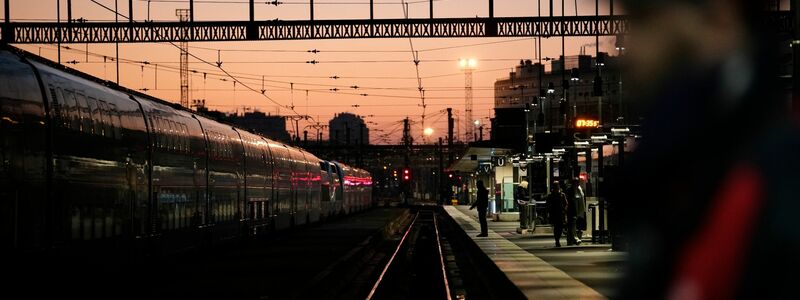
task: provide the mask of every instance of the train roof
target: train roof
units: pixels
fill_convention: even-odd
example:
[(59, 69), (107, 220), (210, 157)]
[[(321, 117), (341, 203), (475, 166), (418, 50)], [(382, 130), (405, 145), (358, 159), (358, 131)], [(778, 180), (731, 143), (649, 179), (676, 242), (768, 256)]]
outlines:
[(295, 148), (311, 154), (315, 157), (318, 157), (310, 152), (300, 147), (288, 145), (278, 141), (273, 140), (267, 137), (252, 131), (218, 119), (214, 117), (195, 111), (189, 109), (177, 103), (170, 102), (144, 93), (121, 86), (112, 81), (104, 80), (89, 74), (63, 65), (47, 59), (20, 48), (5, 44), (0, 44), (0, 49), (14, 53), (25, 58), (58, 70), (84, 79), (106, 87), (112, 89), (164, 105), (172, 108), (178, 110), (203, 117), (209, 120), (235, 128), (259, 136), (276, 144), (280, 144), (288, 148)]

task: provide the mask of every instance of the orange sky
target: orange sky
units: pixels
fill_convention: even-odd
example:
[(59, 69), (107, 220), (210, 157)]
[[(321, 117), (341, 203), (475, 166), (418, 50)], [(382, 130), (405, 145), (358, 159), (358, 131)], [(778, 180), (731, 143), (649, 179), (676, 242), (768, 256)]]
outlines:
[[(345, 111), (367, 116), (373, 143), (398, 143), (402, 129), (401, 120), (407, 116), (414, 120), (413, 133), (418, 142), (422, 140), (422, 108), (417, 86), (416, 73), (408, 39), (355, 39), (347, 40), (190, 43), (190, 52), (208, 61), (217, 61), (217, 49), (221, 49), (222, 67), (256, 90), (261, 90), (261, 77), (265, 75), (267, 95), (284, 106), (294, 104), (296, 112), (310, 115), (324, 124), (336, 113)], [(419, 53), (421, 62), (419, 68), (427, 104), (425, 126), (434, 128), (433, 138), (446, 136), (447, 121), (441, 110), (452, 106), (458, 118), (464, 115), (464, 77), (457, 62), (458, 58), (467, 57), (478, 59), (478, 65), (474, 75), (474, 118), (486, 123), (492, 115), (494, 80), (507, 76), (520, 59), (533, 59), (535, 54), (533, 38), (455, 38), (451, 39), (413, 39), (413, 46)], [(143, 69), (139, 63), (120, 63), (120, 84), (133, 89), (149, 89), (148, 94), (173, 102), (179, 102), (178, 51), (173, 45), (165, 44), (120, 44), (120, 58), (159, 64), (157, 90), (155, 84), (155, 71), (151, 64)], [(237, 84), (235, 91), (232, 81), (221, 81), (219, 76), (208, 76), (205, 81), (201, 72), (220, 73), (216, 68), (190, 58), (190, 69), (199, 71), (191, 79), (191, 99), (205, 99), (209, 108), (227, 111), (251, 109), (274, 113), (292, 114), (287, 108), (280, 109), (260, 94)], [(369, 17), (368, 0), (316, 0), (315, 19), (356, 19)], [(214, 1), (226, 3), (202, 3), (209, 0), (195, 0), (195, 20), (244, 20), (248, 18), (246, 0)], [(108, 80), (115, 80), (115, 64), (110, 61), (103, 63), (103, 57), (89, 56), (89, 63), (85, 62), (85, 44), (69, 45), (76, 50), (62, 50), (62, 62), (77, 61), (69, 66)], [(56, 20), (56, 0), (11, 0), (11, 21)], [(435, 2), (434, 13), (436, 17), (465, 17), (484, 16), (488, 15), (487, 0), (440, 0)], [(256, 20), (280, 19), (289, 20), (308, 18), (308, 0), (284, 0), (285, 4), (277, 7), (256, 3)], [(495, 0), (495, 16), (537, 16), (536, 1)], [(84, 18), (90, 21), (113, 20), (115, 15), (88, 0), (73, 0), (73, 18)], [(154, 20), (175, 21), (175, 8), (188, 8), (188, 1), (162, 2), (151, 0), (149, 17)], [(376, 18), (404, 18), (401, 0), (375, 0), (386, 4), (376, 5)], [(567, 38), (567, 55), (577, 55), (582, 45), (593, 44), (586, 52), (594, 53), (594, 38)], [(25, 49), (53, 60), (57, 58), (55, 45), (22, 45)], [(543, 57), (557, 57), (561, 52), (561, 38), (543, 40)], [(428, 3), (411, 3), (409, 13), (410, 18), (427, 18)], [(134, 18), (139, 21), (147, 19), (147, 1), (134, 0)], [(114, 45), (88, 45), (89, 52), (114, 57)], [(578, 15), (594, 15), (594, 1), (578, 0)], [(615, 54), (612, 37), (601, 40), (601, 50)], [(575, 15), (574, 0), (565, 2), (566, 15)], [(128, 15), (128, 1), (119, 0), (120, 13)], [(608, 14), (608, 1), (601, 1), (600, 14)], [(62, 0), (62, 20), (66, 19), (66, 0)], [(114, 0), (96, 0), (113, 8)], [(547, 1), (542, 1), (542, 14), (548, 14)], [(555, 7), (556, 14), (560, 14), (561, 9), (559, 0)], [(327, 2), (346, 2), (359, 4), (323, 4)], [(387, 139), (380, 139), (380, 134), (392, 133)], [(317, 65), (305, 64), (310, 60), (320, 61)], [(305, 51), (312, 49), (320, 50), (316, 55)], [(314, 129), (309, 128), (309, 137), (314, 137)], [(483, 132), (486, 139), (489, 131), (488, 125)], [(330, 88), (339, 88), (340, 92), (331, 92)], [(459, 124), (463, 133), (463, 119)], [(301, 131), (307, 124), (300, 123)], [(360, 86), (357, 91), (350, 86)], [(329, 79), (335, 75), (341, 79)]]

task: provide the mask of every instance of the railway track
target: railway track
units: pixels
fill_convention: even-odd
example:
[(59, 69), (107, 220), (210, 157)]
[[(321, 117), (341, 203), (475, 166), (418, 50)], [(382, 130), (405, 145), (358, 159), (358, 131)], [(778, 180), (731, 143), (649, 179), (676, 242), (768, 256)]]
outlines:
[(393, 253), (389, 258), (366, 298), (367, 299), (452, 299), (447, 267), (445, 256), (443, 252), (442, 237), (439, 227), (439, 213), (433, 208), (422, 207), (416, 214), (400, 240)]

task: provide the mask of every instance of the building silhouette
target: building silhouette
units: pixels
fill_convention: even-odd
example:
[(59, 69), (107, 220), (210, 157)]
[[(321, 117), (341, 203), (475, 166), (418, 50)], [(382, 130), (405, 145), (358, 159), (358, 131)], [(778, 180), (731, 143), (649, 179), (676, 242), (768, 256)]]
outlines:
[[(565, 133), (565, 121), (583, 118), (597, 120), (604, 125), (612, 125), (628, 122), (620, 91), (621, 85), (618, 58), (601, 52), (597, 58), (586, 55), (570, 56), (551, 61), (551, 71), (546, 71), (544, 65), (527, 60), (520, 62), (507, 78), (498, 79), (495, 83), (495, 116), (492, 120), (491, 137), (492, 143), (498, 146), (524, 151), (526, 126), (530, 132), (539, 141), (556, 140)], [(529, 112), (526, 118), (526, 108)]]
[(362, 117), (354, 114), (345, 112), (337, 114), (329, 121), (329, 139), (332, 145), (352, 145), (369, 144), (369, 131)]

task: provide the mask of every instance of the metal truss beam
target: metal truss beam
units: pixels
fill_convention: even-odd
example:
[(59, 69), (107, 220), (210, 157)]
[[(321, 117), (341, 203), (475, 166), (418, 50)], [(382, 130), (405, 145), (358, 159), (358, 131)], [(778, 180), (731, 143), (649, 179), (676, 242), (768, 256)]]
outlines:
[(575, 17), (540, 17), (405, 19), (282, 21), (230, 21), (182, 23), (178, 22), (137, 22), (115, 23), (111, 22), (93, 23), (27, 23), (15, 22), (7, 23), (0, 31), (0, 36), (4, 42), (15, 44), (56, 43), (134, 43), (187, 41), (194, 42), (221, 41), (336, 39), (391, 38), (507, 37), (550, 36), (608, 36), (628, 33), (628, 24), (625, 16), (579, 16)]
[[(36, 23), (6, 22), (0, 29), (0, 40), (6, 43), (17, 44), (62, 43), (135, 43), (187, 41), (194, 42), (223, 41), (335, 39), (392, 38), (509, 37), (599, 36), (610, 36), (629, 33), (629, 25), (627, 16), (575, 16), (569, 17), (532, 17), (396, 19), (271, 21), (163, 22), (135, 22), (115, 23), (111, 22), (85, 23)], [(793, 17), (790, 12), (779, 12), (765, 15), (765, 24), (779, 34), (793, 32)]]

